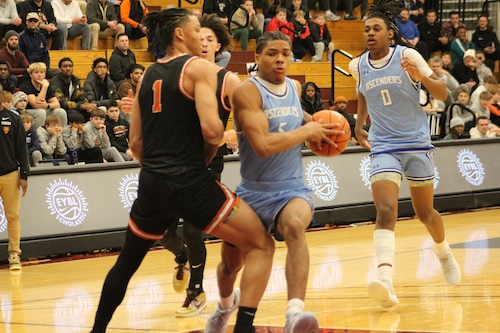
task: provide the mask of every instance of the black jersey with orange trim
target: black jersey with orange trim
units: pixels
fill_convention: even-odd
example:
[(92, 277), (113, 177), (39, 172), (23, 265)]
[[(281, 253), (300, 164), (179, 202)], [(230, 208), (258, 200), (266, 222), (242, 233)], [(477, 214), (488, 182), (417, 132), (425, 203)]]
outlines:
[(182, 174), (189, 170), (207, 170), (204, 161), (204, 140), (195, 104), (194, 97), (187, 93), (182, 85), (186, 69), (190, 62), (198, 58), (188, 55), (182, 55), (163, 62), (158, 62), (150, 66), (144, 76), (139, 94), (139, 100), (141, 111), (143, 146), (142, 169), (173, 176)]

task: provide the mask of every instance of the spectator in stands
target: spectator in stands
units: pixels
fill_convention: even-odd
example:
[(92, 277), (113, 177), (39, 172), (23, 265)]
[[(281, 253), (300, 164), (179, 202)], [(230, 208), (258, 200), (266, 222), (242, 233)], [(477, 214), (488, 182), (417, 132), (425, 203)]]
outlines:
[[(29, 19), (27, 14), (35, 14), (40, 24), (38, 25), (39, 31), (47, 40), (52, 39), (51, 50), (62, 50), (65, 44), (66, 35), (58, 26), (57, 20), (56, 20), (53, 9), (49, 1), (45, 0), (26, 0), (19, 3), (18, 7), (18, 11), (22, 19), (25, 26), (29, 27), (28, 20), (34, 18), (34, 15), (30, 15)], [(29, 55), (25, 52), (24, 52), (28, 59), (29, 61)]]
[(275, 17), (272, 18), (267, 25), (266, 31), (280, 31), (284, 34), (288, 36), (293, 43), (295, 36), (293, 23), (289, 22), (286, 18), (287, 10), (283, 7), (278, 7), (276, 11)]
[(4, 90), (9, 92), (13, 94), (16, 88), (16, 87), (15, 83), (11, 80), (9, 73), (9, 69), (8, 65), (6, 61), (2, 59), (0, 59), (0, 84), (3, 86)]
[(402, 8), (399, 15), (399, 18), (396, 20), (399, 28), (399, 32), (404, 39), (410, 44), (418, 50), (418, 51), (426, 61), (429, 59), (429, 53), (427, 45), (425, 42), (420, 41), (420, 34), (418, 28), (414, 22), (410, 20), (410, 16), (408, 8)]
[(287, 12), (287, 20), (291, 22), (294, 18), (294, 13), (296, 10), (300, 10), (304, 13), (304, 17), (306, 21), (310, 21), (309, 8), (308, 10), (307, 2), (304, 0), (290, 0), (292, 1), (288, 1), (286, 6)]
[(456, 37), (451, 43), (450, 47), (450, 51), (453, 67), (463, 58), (465, 52), (470, 49), (475, 50), (475, 46), (471, 43), (467, 37), (466, 32), (466, 27), (458, 27), (456, 30)]
[(337, 96), (334, 100), (333, 102), (334, 110), (338, 112), (346, 118), (346, 119), (349, 124), (351, 131), (351, 137), (349, 145), (352, 146), (359, 145), (359, 144), (355, 136), (355, 132), (354, 130), (356, 122), (356, 120), (353, 115), (349, 114), (347, 111), (348, 99), (343, 96)]
[(328, 27), (325, 23), (326, 18), (324, 11), (317, 11), (314, 16), (314, 20), (310, 24), (310, 29), (316, 51), (316, 55), (322, 60), (322, 55), (325, 49), (327, 50), (327, 61), (330, 62), (332, 61), (332, 56), (334, 49), (334, 45), (331, 40), (331, 36)]
[[(325, 8), (326, 15), (326, 19), (330, 21), (337, 21), (341, 19), (342, 18), (338, 15), (337, 14), (338, 4), (338, 0), (329, 0), (327, 5)], [(320, 2), (320, 4), (322, 3), (324, 2)], [(346, 0), (349, 1), (351, 0)]]
[(344, 10), (346, 13), (345, 17), (344, 15), (344, 20), (356, 20), (356, 18), (353, 13), (354, 8), (358, 6), (361, 6), (361, 12), (362, 20), (365, 20), (368, 7), (368, 0), (343, 0), (344, 6)]
[(47, 41), (45, 36), (41, 33), (40, 33), (38, 28), (39, 24), (39, 17), (37, 13), (33, 12), (26, 15), (26, 23), (27, 27), (24, 31), (19, 34), (19, 48), (21, 52), (25, 55), (29, 63), (31, 64), (39, 62), (43, 62), (48, 69), (50, 66), (50, 58), (49, 51), (47, 47)]
[[(26, 113), (26, 108), (28, 104), (28, 99), (26, 94), (22, 91), (17, 91), (17, 92), (13, 94), (13, 108), (20, 114)], [(30, 121), (33, 122), (33, 116)]]
[[(487, 91), (483, 91), (479, 94), (479, 98), (477, 103), (472, 103), (471, 108), (470, 106), (471, 110), (475, 113), (476, 119), (481, 116), (485, 116), (489, 121), (490, 117), (490, 111), (488, 107), (488, 105), (490, 102), (491, 98), (491, 94)], [(479, 88), (474, 92), (476, 93)]]
[(491, 95), (491, 100), (488, 106), (490, 113), (490, 120), (492, 127), (495, 126), (494, 129), (495, 131), (500, 132), (500, 87), (497, 85), (493, 85), (489, 90), (489, 91)]
[(209, 14), (215, 14), (220, 21), (225, 24), (229, 27), (229, 20), (232, 14), (232, 7), (233, 1), (225, 0), (203, 0), (202, 15)]
[(410, 0), (396, 0), (399, 4), (401, 8), (405, 8), (408, 10), (409, 14), (409, 19), (417, 25), (424, 21), (424, 10), (420, 1)]
[(444, 51), (443, 53), (442, 51), (441, 57), (443, 69), (446, 70), (451, 73), (453, 68), (453, 65), (451, 59), (451, 55), (449, 51)]
[(483, 49), (486, 59), (485, 64), (494, 72), (495, 62), (500, 59), (500, 44), (496, 32), (489, 25), (488, 17), (484, 14), (479, 16), (477, 21), (478, 25), (475, 31), (472, 36), (472, 42), (475, 46), (476, 49)]
[(63, 50), (67, 50), (67, 38), (72, 39), (82, 35), (81, 46), (82, 50), (90, 50), (90, 42), (91, 32), (90, 27), (87, 21), (87, 16), (83, 14), (77, 1), (69, 0), (52, 0), (51, 2), (58, 25), (58, 28), (64, 36)]
[(66, 110), (62, 109), (53, 89), (46, 77), (46, 65), (41, 62), (30, 64), (28, 71), (30, 79), (22, 82), (19, 88), (27, 94), (29, 107), (26, 111), (34, 117), (33, 124), (35, 130), (44, 124), (47, 115), (53, 114), (59, 117), (61, 124), (67, 124), (67, 115)]
[(313, 38), (311, 36), (309, 26), (305, 18), (302, 10), (296, 10), (294, 13), (294, 17), (292, 21), (291, 21), (294, 26), (294, 30), (299, 34), (294, 39), (292, 43), (292, 47), (293, 55), (296, 61), (301, 61), (308, 51), (310, 53), (312, 62), (317, 62), (322, 61), (320, 57), (316, 55), (316, 50), (314, 44)]
[(115, 35), (115, 43), (116, 43), (118, 35), (125, 32), (125, 28), (123, 24), (118, 22), (118, 18), (112, 4), (106, 0), (91, 0), (87, 6), (86, 13), (91, 30), (91, 35), (90, 50), (98, 50), (98, 39), (103, 38), (104, 39)]
[(476, 126), (472, 128), (471, 129), (469, 133), (470, 133), (470, 138), (474, 139), (489, 138), (493, 138), (498, 136), (497, 133), (493, 132), (489, 130), (489, 120), (487, 117), (483, 116), (479, 116), (476, 121)]
[(76, 152), (76, 160), (72, 160), (72, 164), (81, 162), (88, 163), (102, 163), (103, 161), (102, 152), (100, 148), (95, 146), (95, 144), (91, 135), (85, 128), (83, 124), (84, 118), (82, 114), (78, 113), (73, 113), (68, 116), (69, 124), (64, 127), (62, 133), (62, 137), (65, 144), (69, 151)]
[(13, 94), (9, 91), (4, 90), (3, 93), (3, 100), (1, 104), (1, 107), (13, 112), (17, 115), (19, 116), (19, 113), (13, 107)]
[[(475, 125), (475, 115), (473, 111), (469, 108), (470, 96), (467, 87), (460, 86), (456, 102), (450, 105), (447, 111), (447, 119), (454, 119), (458, 118), (462, 120), (465, 128), (464, 130), (468, 133), (471, 128)], [(450, 122), (450, 129), (453, 127)]]
[(461, 84), (466, 84), (469, 88), (469, 92), (472, 94), (479, 84), (479, 79), (476, 71), (475, 64), (475, 50), (469, 49), (464, 53), (462, 61), (456, 63), (453, 68), (452, 74), (457, 80)]
[(442, 23), (441, 28), (441, 36), (446, 37), (447, 41), (447, 43), (445, 43), (445, 50), (449, 50), (450, 48), (451, 43), (456, 37), (456, 31), (458, 27), (464, 27), (465, 29), (465, 24), (462, 22), (458, 11), (450, 11), (449, 16), (449, 20)]
[(262, 31), (258, 28), (259, 24), (256, 15), (256, 13), (253, 7), (253, 0), (244, 0), (242, 4), (234, 13), (231, 19), (230, 28), (233, 38), (240, 41), (242, 50), (246, 52), (248, 45), (248, 40), (253, 39), (257, 40), (262, 36)]
[(302, 85), (301, 103), (303, 111), (304, 111), (311, 115), (319, 111), (324, 109), (324, 105), (322, 99), (321, 92), (318, 86), (313, 82), (307, 82)]
[[(262, 11), (264, 16), (264, 20), (263, 31), (275, 31), (273, 30), (267, 30), (267, 26), (271, 20), (272, 20), (276, 17), (278, 10), (282, 8), (285, 9), (285, 21), (286, 19), (286, 0), (263, 0), (261, 3)], [(285, 33), (287, 32), (283, 31), (281, 32)]]
[(16, 86), (20, 83), (22, 77), (27, 75), (27, 68), (29, 67), (29, 63), (24, 53), (19, 50), (19, 36), (17, 32), (10, 30), (5, 35), (5, 39), (6, 43), (5, 47), (0, 49), (0, 59), (4, 60), (8, 65), (9, 69), (10, 77)]
[(492, 70), (485, 64), (485, 54), (483, 50), (482, 49), (478, 49), (475, 53), (475, 62), (476, 72), (478, 76), (480, 85), (484, 83), (484, 78), (488, 76), (492, 76), (493, 74)]
[(463, 139), (471, 137), (465, 133), (464, 132), (464, 120), (459, 117), (455, 117), (457, 118), (452, 118), (450, 122), (450, 129), (449, 133), (442, 139), (444, 140)]
[(437, 15), (435, 9), (429, 9), (426, 15), (426, 19), (418, 25), (419, 32), (421, 41), (426, 43), (429, 54), (433, 52), (441, 51), (445, 51), (447, 48), (448, 39), (441, 35), (441, 24), (437, 20)]
[(471, 104), (474, 108), (478, 108), (480, 98), (479, 97), (480, 94), (485, 91), (489, 91), (491, 87), (495, 86), (498, 82), (496, 78), (493, 76), (486, 76), (484, 79), (483, 83), (479, 85), (477, 89), (471, 94)]
[(48, 115), (45, 120), (44, 126), (41, 126), (36, 130), (40, 144), (40, 149), (42, 153), (43, 160), (65, 159), (70, 165), (71, 163), (70, 157), (67, 153), (67, 148), (62, 138), (62, 129), (61, 124), (59, 118), (53, 115)]
[(121, 23), (125, 26), (125, 32), (129, 37), (131, 39), (139, 39), (147, 35), (147, 29), (141, 22), (143, 18), (148, 12), (148, 10), (143, 0), (123, 0), (120, 5), (120, 19)]
[(116, 87), (119, 87), (126, 78), (126, 71), (129, 66), (136, 63), (135, 53), (129, 49), (129, 37), (124, 33), (117, 36), (116, 45), (109, 60), (109, 70), (111, 79), (114, 81)]
[(60, 72), (51, 79), (51, 83), (61, 106), (69, 114), (73, 112), (79, 112), (85, 115), (89, 115), (90, 112), (98, 106), (94, 103), (89, 103), (85, 96), (83, 89), (80, 82), (80, 78), (76, 77), (73, 73), (73, 67), (74, 69), (73, 61), (69, 58), (65, 57), (60, 59), (58, 67), (59, 67)]
[[(100, 108), (92, 110), (90, 120), (84, 126), (86, 131), (91, 135), (93, 142), (95, 146), (100, 148), (102, 152), (102, 155), (105, 161), (124, 162), (124, 158), (123, 158), (115, 147), (111, 146), (110, 139), (108, 135), (106, 130), (106, 126), (104, 123), (106, 119), (106, 111)], [(113, 103), (113, 101), (109, 103)]]
[(18, 33), (24, 30), (24, 28), (22, 25), (22, 20), (19, 16), (17, 11), (16, 4), (13, 0), (0, 0), (0, 38), (1, 40), (10, 29)]
[(118, 89), (118, 98), (122, 98), (127, 96), (130, 89), (133, 91), (134, 96), (135, 96), (137, 85), (143, 74), (145, 69), (144, 65), (138, 64), (130, 64), (126, 70), (126, 80), (124, 80)]
[(34, 129), (32, 125), (33, 117), (25, 111), (20, 116), (22, 122), (26, 133), (26, 142), (28, 150), (28, 154), (30, 166), (34, 167), (38, 166), (39, 163), (42, 159), (42, 154), (40, 150), (40, 145), (37, 133)]
[(456, 94), (454, 92), (458, 89), (459, 85), (458, 81), (454, 77), (451, 73), (444, 69), (442, 65), (442, 59), (438, 56), (434, 56), (429, 60), (429, 64), (435, 75), (440, 79), (446, 83), (448, 93), (447, 100), (442, 102), (445, 102), (445, 107), (449, 106), (454, 101), (452, 96)]
[[(84, 84), (84, 90), (85, 96), (90, 103), (94, 103), (98, 106), (106, 106), (113, 100), (117, 100), (118, 98), (116, 86), (108, 74), (108, 61), (104, 58), (98, 58), (93, 61), (92, 71), (90, 71)], [(85, 119), (90, 119), (88, 113)]]
[(105, 122), (106, 130), (112, 147), (116, 148), (122, 157), (125, 161), (129, 161), (133, 160), (134, 156), (132, 152), (129, 147), (129, 134), (130, 124), (127, 120), (120, 118), (120, 110), (117, 103), (113, 100), (107, 107), (107, 118)]

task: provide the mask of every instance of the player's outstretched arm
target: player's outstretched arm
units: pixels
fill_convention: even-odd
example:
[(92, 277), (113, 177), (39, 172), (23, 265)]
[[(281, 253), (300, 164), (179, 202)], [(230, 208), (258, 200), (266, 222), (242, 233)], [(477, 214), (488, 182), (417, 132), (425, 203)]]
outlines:
[[(142, 129), (141, 112), (139, 99), (139, 95), (142, 81), (140, 81), (137, 86), (136, 92), (133, 103), (132, 110), (130, 125), (129, 142), (129, 146), (135, 157), (140, 164), (143, 153), (143, 142)], [(131, 97), (131, 91), (129, 91), (129, 97)]]

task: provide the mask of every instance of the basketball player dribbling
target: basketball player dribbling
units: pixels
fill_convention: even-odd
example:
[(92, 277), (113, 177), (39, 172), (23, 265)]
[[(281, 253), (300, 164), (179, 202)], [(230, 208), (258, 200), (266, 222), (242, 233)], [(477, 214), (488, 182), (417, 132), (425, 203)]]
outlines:
[[(416, 215), (425, 226), (435, 243), (435, 252), (441, 264), (444, 278), (449, 285), (459, 284), (461, 277), (460, 268), (454, 258), (445, 237), (443, 221), (440, 215), (433, 207), (433, 197), (434, 167), (432, 157), (433, 146), (431, 142), (427, 118), (419, 103), (420, 84), (424, 85), (432, 96), (440, 100), (446, 100), (446, 85), (434, 74), (420, 54), (412, 47), (401, 39), (395, 19), (399, 13), (398, 5), (392, 0), (375, 0), (364, 24), (364, 38), (368, 51), (352, 60), (349, 66), (350, 71), (358, 82), (358, 105), (355, 132), (360, 145), (370, 150), (371, 158), (371, 169), (370, 178), (374, 203), (377, 211), (374, 235), (374, 241), (379, 277), (368, 284), (368, 296), (384, 308), (388, 308), (398, 305), (399, 301), (393, 289), (392, 281), (395, 252), (395, 238), (394, 231), (397, 219), (398, 196), (402, 175), (406, 176), (410, 187), (411, 199)], [(368, 132), (362, 128), (369, 114), (371, 124)]]
[(228, 298), (235, 308), (238, 304), (256, 308), (266, 288), (272, 265), (274, 243), (253, 210), (210, 175), (206, 165), (213, 157), (223, 137), (224, 128), (219, 116), (215, 94), (217, 85), (216, 68), (209, 62), (197, 57), (201, 51), (199, 20), (187, 10), (182, 8), (171, 8), (148, 14), (143, 23), (154, 38), (153, 47), (166, 49), (167, 56), (148, 68), (137, 90), (133, 108), (130, 137), (131, 148), (141, 165), (138, 196), (131, 209), (124, 247), (117, 260), (106, 277), (92, 329), (93, 333), (105, 332), (114, 312), (123, 299), (129, 282), (153, 243), (162, 238), (171, 223), (177, 223), (179, 216), (206, 232), (228, 241), (245, 255), (245, 266), (241, 279), (241, 294), (235, 290)]
[[(313, 313), (304, 312), (306, 291), (309, 268), (309, 254), (304, 231), (312, 221), (313, 205), (310, 190), (305, 184), (303, 178), (301, 146), (306, 139), (319, 145), (323, 142), (334, 144), (327, 135), (341, 133), (333, 129), (336, 125), (313, 122), (310, 115), (302, 111), (299, 97), (301, 87), (299, 83), (286, 77), (292, 51), (289, 37), (278, 31), (266, 32), (257, 42), (256, 53), (256, 62), (258, 66), (258, 76), (240, 82), (233, 95), (234, 124), (238, 134), (242, 179), (236, 191), (257, 213), (268, 231), (273, 232), (276, 240), (285, 241), (288, 249), (285, 269), (288, 297), (286, 317), (285, 333), (298, 332), (310, 333), (318, 331), (318, 322)], [(222, 261), (219, 267), (218, 284), (222, 298), (231, 292), (238, 270), (243, 263), (244, 254), (240, 255), (240, 262), (236, 261), (237, 257), (226, 255), (239, 250), (224, 244), (222, 250)], [(220, 330), (221, 316), (217, 309), (209, 319), (205, 329), (206, 333), (225, 332), (224, 327)], [(256, 309), (248, 309), (241, 314), (251, 321)], [(238, 331), (234, 331), (240, 333), (249, 333), (254, 331)]]

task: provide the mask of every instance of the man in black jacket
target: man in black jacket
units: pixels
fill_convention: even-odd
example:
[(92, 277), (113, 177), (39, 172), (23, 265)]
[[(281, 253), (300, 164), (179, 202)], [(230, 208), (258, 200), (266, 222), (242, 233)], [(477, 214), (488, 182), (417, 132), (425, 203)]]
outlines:
[(57, 22), (54, 13), (53, 8), (49, 2), (45, 0), (26, 0), (18, 3), (18, 11), (21, 18), (22, 18), (24, 27), (26, 27), (26, 22), (28, 13), (37, 13), (39, 17), (39, 31), (44, 35), (47, 40), (52, 39), (51, 50), (62, 50), (65, 43), (65, 34), (57, 28), (58, 23)]
[(116, 45), (109, 59), (109, 74), (111, 78), (114, 82), (116, 87), (119, 87), (126, 78), (126, 72), (127, 68), (131, 65), (136, 64), (136, 59), (135, 55), (133, 51), (129, 49), (129, 36), (123, 33), (116, 36)]
[(8, 65), (6, 61), (2, 59), (0, 59), (0, 83), (4, 89), (5, 90), (14, 93), (14, 91), (16, 87), (16, 85), (10, 80), (9, 75), (10, 74)]
[(488, 17), (485, 15), (480, 15), (478, 18), (478, 25), (475, 31), (472, 36), (472, 43), (475, 45), (476, 49), (483, 49), (486, 59), (485, 63), (494, 73), (495, 62), (500, 59), (500, 46), (498, 38), (496, 33), (489, 26)]
[[(0, 118), (2, 129), (0, 133), (0, 150), (2, 153), (2, 158), (0, 158), (0, 197), (3, 202), (3, 206), (5, 214), (7, 220), (9, 263), (11, 271), (18, 271), (22, 269), (20, 257), (21, 252), (20, 245), (20, 223), (19, 219), (20, 199), (20, 189), (22, 189), (22, 196), (25, 196), (28, 186), (27, 179), (29, 175), (29, 165), (25, 133), (24, 127), (19, 117), (7, 109), (0, 107)], [(0, 84), (0, 106), (3, 101), (3, 86)]]
[(89, 103), (84, 94), (79, 78), (73, 75), (73, 61), (69, 58), (65, 57), (60, 60), (58, 65), (60, 72), (51, 78), (51, 83), (59, 100), (61, 107), (66, 110), (68, 114), (75, 112), (79, 112), (87, 118), (91, 111), (98, 106), (94, 103)]
[(113, 5), (106, 0), (92, 0), (87, 4), (86, 13), (91, 29), (91, 50), (98, 50), (98, 38), (106, 38), (111, 36), (115, 36), (115, 43), (118, 35), (125, 32), (125, 28), (123, 24), (119, 23), (117, 15)]
[(429, 53), (437, 51), (446, 51), (448, 47), (447, 45), (448, 39), (441, 36), (441, 24), (437, 20), (437, 15), (435, 9), (429, 9), (427, 12), (425, 21), (421, 22), (418, 26), (421, 41), (427, 43)]

